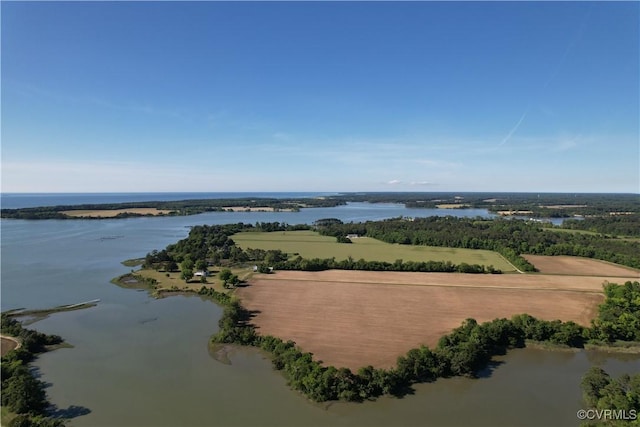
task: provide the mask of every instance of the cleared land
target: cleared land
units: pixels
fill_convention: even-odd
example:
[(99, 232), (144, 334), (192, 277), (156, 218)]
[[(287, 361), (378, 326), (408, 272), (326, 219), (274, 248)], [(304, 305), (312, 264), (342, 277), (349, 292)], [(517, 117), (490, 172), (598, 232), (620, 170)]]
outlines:
[(368, 261), (383, 261), (392, 263), (399, 259), (406, 261), (450, 261), (455, 264), (465, 263), (469, 264), (492, 265), (497, 269), (507, 272), (515, 271), (514, 267), (498, 254), (492, 251), (439, 247), (391, 244), (367, 237), (353, 238), (351, 244), (337, 243), (334, 237), (320, 235), (312, 231), (290, 231), (286, 232), (243, 232), (236, 234), (231, 237), (242, 249), (250, 248), (267, 250), (274, 249), (279, 249), (291, 255), (298, 254), (304, 258), (330, 258), (335, 257), (336, 260), (343, 260), (351, 257), (355, 260), (362, 258)]
[(165, 215), (171, 213), (171, 210), (163, 210), (155, 208), (130, 208), (126, 209), (100, 210), (74, 210), (62, 211), (62, 213), (68, 216), (75, 217), (106, 218), (116, 217), (117, 215), (125, 213), (130, 213), (144, 215)]
[(249, 286), (238, 289), (237, 293), (246, 308), (256, 312), (253, 322), (261, 334), (268, 334), (295, 341), (303, 350), (312, 352), (315, 358), (326, 364), (354, 369), (370, 364), (376, 367), (391, 367), (395, 365), (397, 357), (422, 344), (434, 346), (440, 337), (459, 325), (467, 318), (474, 318), (479, 322), (525, 313), (547, 320), (558, 319), (588, 325), (597, 313), (597, 305), (603, 301), (602, 284), (608, 277), (586, 277), (531, 275), (470, 275), (447, 273), (422, 273), (343, 271), (332, 270), (321, 272), (280, 271), (273, 275), (258, 275), (252, 279)]
[(291, 208), (285, 208), (263, 207), (258, 207), (230, 206), (221, 208), (228, 211), (239, 212), (290, 212), (294, 210)]
[(460, 209), (470, 207), (470, 205), (468, 204), (439, 204), (435, 206), (439, 209)]
[(640, 279), (640, 271), (603, 261), (586, 258), (567, 256), (551, 256), (529, 255), (522, 255), (525, 259), (537, 267), (540, 272), (546, 274), (551, 274), (585, 276), (595, 276), (593, 275), (612, 277), (635, 277), (635, 281)]

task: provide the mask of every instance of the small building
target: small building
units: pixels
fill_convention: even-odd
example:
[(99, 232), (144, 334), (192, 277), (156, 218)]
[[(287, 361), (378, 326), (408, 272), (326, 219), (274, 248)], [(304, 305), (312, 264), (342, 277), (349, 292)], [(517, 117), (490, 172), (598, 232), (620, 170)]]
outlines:
[(347, 234), (346, 238), (350, 239), (359, 238), (359, 235), (357, 234)]
[(208, 277), (209, 273), (208, 271), (196, 271), (194, 274), (194, 276), (199, 277)]

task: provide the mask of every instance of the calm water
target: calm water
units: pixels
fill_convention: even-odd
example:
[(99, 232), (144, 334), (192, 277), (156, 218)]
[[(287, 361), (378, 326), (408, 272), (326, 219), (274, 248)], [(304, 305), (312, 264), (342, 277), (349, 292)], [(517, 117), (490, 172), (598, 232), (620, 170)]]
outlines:
[[(579, 380), (591, 364), (598, 364), (615, 374), (640, 371), (638, 358), (623, 358), (583, 352), (571, 353), (520, 350), (509, 353), (487, 378), (476, 380), (455, 378), (417, 386), (415, 394), (401, 399), (384, 398), (374, 403), (313, 405), (291, 390), (262, 354), (252, 349), (240, 349), (231, 356), (233, 365), (224, 365), (210, 358), (207, 347), (208, 337), (216, 331), (221, 308), (195, 296), (178, 296), (157, 300), (148, 297), (147, 293), (121, 289), (109, 283), (110, 279), (129, 270), (119, 262), (127, 258), (140, 257), (186, 236), (190, 225), (237, 222), (276, 221), (307, 224), (319, 218), (336, 217), (348, 222), (403, 216), (427, 216), (444, 211), (407, 209), (400, 205), (374, 205), (358, 203), (334, 208), (310, 209), (295, 213), (210, 213), (188, 217), (144, 218), (95, 221), (1, 221), (1, 256), (2, 310), (19, 307), (40, 308), (101, 298), (98, 307), (55, 315), (31, 325), (38, 330), (61, 335), (75, 347), (45, 354), (36, 361), (42, 380), (52, 384), (47, 390), (51, 401), (64, 413), (74, 416), (71, 426), (258, 426), (491, 425), (579, 425), (574, 413), (581, 407)], [(450, 211), (465, 216), (487, 215), (486, 211)]]

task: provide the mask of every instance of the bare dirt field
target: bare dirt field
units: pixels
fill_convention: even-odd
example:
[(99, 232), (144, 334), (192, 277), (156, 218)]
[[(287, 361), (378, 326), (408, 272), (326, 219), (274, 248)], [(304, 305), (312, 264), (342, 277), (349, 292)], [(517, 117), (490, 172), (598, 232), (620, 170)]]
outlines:
[(62, 213), (68, 216), (75, 217), (107, 218), (114, 217), (122, 213), (132, 213), (144, 215), (159, 215), (168, 214), (172, 212), (171, 210), (160, 210), (156, 208), (130, 208), (126, 209), (93, 210), (73, 210), (63, 211)]
[(630, 268), (598, 260), (593, 259), (569, 256), (552, 256), (530, 255), (523, 255), (524, 258), (535, 266), (541, 273), (548, 274), (560, 274), (584, 276), (591, 276), (595, 275), (602, 276), (631, 278), (640, 279), (640, 271)]
[(329, 365), (354, 369), (370, 364), (374, 366), (387, 368), (395, 365), (397, 357), (422, 344), (434, 347), (439, 338), (461, 324), (467, 318), (474, 318), (479, 322), (525, 313), (547, 320), (559, 319), (588, 325), (597, 313), (597, 305), (603, 300), (602, 285), (607, 277), (585, 277), (530, 275), (471, 275), (447, 273), (419, 273), (344, 271), (333, 270), (321, 272), (280, 271), (273, 275), (256, 275), (247, 287), (236, 290), (246, 309), (257, 311), (253, 321), (261, 334), (268, 334), (295, 341), (303, 350), (312, 352), (315, 358)]

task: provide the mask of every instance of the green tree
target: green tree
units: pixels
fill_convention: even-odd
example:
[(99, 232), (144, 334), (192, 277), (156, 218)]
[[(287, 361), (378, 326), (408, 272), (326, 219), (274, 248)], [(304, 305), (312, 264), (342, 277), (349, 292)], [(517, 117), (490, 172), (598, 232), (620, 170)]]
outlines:
[(191, 258), (187, 256), (182, 262), (181, 265), (181, 269), (184, 270), (193, 270), (193, 269), (195, 265)]
[(195, 262), (195, 269), (201, 271), (207, 271), (208, 265), (206, 261), (201, 259)]
[(27, 372), (15, 374), (3, 382), (2, 400), (2, 404), (7, 406), (12, 411), (18, 413), (41, 413), (47, 405), (46, 401), (45, 394), (42, 382), (34, 378)]
[(221, 281), (226, 284), (230, 279), (233, 274), (231, 270), (227, 268), (225, 268), (220, 271), (218, 276)]
[(181, 279), (185, 281), (185, 282), (189, 282), (189, 281), (193, 276), (193, 272), (191, 269), (187, 269), (183, 268), (181, 274)]
[(229, 277), (228, 282), (229, 284), (234, 286), (238, 284), (240, 282), (238, 276), (234, 274), (233, 274)]
[(588, 405), (592, 407), (596, 407), (599, 400), (602, 396), (601, 394), (604, 389), (611, 381), (610, 376), (601, 368), (594, 366), (592, 366), (583, 377), (581, 383), (581, 387), (583, 391), (583, 398)]

